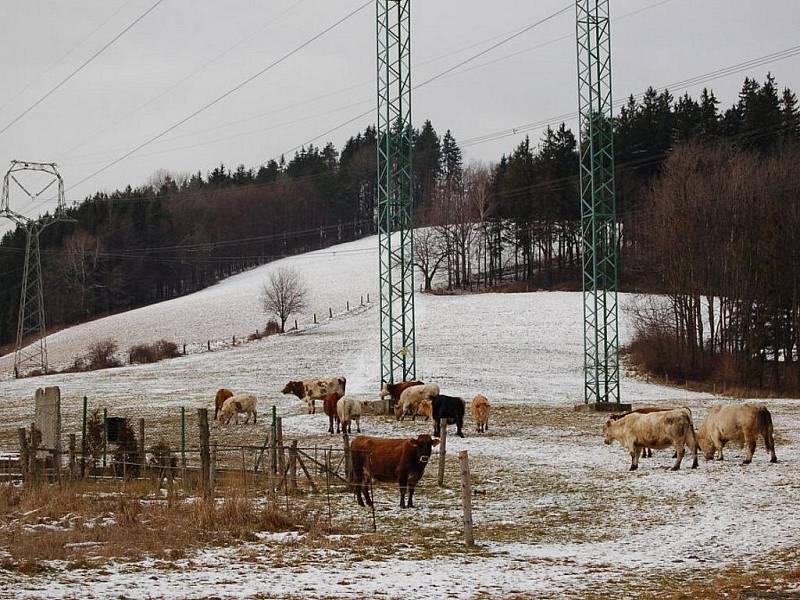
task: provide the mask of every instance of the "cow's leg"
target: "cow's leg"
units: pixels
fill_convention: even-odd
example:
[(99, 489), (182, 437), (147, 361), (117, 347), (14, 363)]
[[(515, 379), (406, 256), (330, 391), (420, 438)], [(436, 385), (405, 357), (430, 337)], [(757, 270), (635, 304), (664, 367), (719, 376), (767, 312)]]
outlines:
[(357, 433), (361, 433), (360, 428), (360, 417), (355, 418), (357, 425)]
[(763, 434), (764, 441), (766, 448), (770, 455), (770, 463), (778, 463), (775, 451), (773, 433), (771, 427), (767, 427)]
[(744, 459), (742, 464), (746, 465), (751, 463), (756, 447), (756, 441), (755, 437), (745, 436), (745, 443), (746, 455)]
[(691, 468), (695, 470), (698, 466), (698, 444), (693, 430), (691, 430), (687, 440), (689, 448), (692, 454), (692, 463)]
[[(362, 498), (362, 494), (363, 480), (355, 479), (354, 484), (355, 492), (357, 501), (360, 506), (365, 506), (364, 499)], [(366, 493), (366, 488), (365, 491)]]
[(413, 497), (415, 490), (416, 485), (419, 479), (419, 477), (414, 473), (410, 473), (408, 480), (408, 497), (407, 508), (413, 508)]
[(682, 439), (679, 444), (677, 442), (675, 446), (676, 454), (676, 461), (671, 469), (673, 471), (679, 470), (682, 461), (685, 453), (685, 449), (684, 444)]
[(372, 479), (371, 475), (363, 478), (363, 491), (366, 498), (366, 502), (368, 506), (373, 506), (374, 499), (370, 493), (370, 488), (372, 484), (373, 479)]
[(333, 420), (333, 415), (329, 415), (329, 426), (328, 430), (329, 434), (333, 434), (334, 433), (333, 428), (333, 424), (334, 418)]
[(253, 423), (254, 425), (257, 424), (257, 410), (254, 409), (253, 412)]
[(635, 446), (630, 452), (631, 458), (631, 465), (629, 469), (630, 471), (634, 471), (638, 469), (638, 463), (640, 448)]
[(462, 438), (464, 438), (465, 437), (462, 431), (463, 423), (463, 417), (457, 420), (457, 435)]
[(400, 508), (406, 508), (406, 504), (405, 500), (408, 483), (408, 474), (402, 473), (399, 478), (400, 500)]
[[(718, 460), (722, 461), (724, 460), (723, 451), (724, 443), (720, 436), (715, 436), (717, 437), (712, 437), (710, 441), (713, 446), (714, 452), (718, 451), (719, 455)], [(713, 453), (712, 458), (713, 460)]]

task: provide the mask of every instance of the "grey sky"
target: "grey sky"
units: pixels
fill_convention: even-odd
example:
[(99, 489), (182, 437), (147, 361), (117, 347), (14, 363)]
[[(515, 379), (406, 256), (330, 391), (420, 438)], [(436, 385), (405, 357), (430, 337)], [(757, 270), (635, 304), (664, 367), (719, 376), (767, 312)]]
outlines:
[[(339, 19), (364, 0), (166, 0), (68, 83), (0, 136), (0, 171), (4, 172), (11, 159), (58, 162), (68, 190), (68, 202), (95, 191), (145, 182), (155, 170), (207, 172), (217, 164), (256, 166), (375, 106), (375, 9), (371, 5), (340, 27), (198, 117), (104, 173), (70, 189), (78, 181), (178, 121)], [(800, 5), (794, 0), (612, 0), (612, 18), (656, 5), (612, 24), (615, 97), (684, 79), (800, 44)], [(576, 99), (574, 10), (569, 11), (415, 93), (412, 104), (415, 124), (429, 117), (442, 134), (449, 127), (460, 141), (575, 111)], [(0, 130), (153, 4), (155, 0), (3, 0), (0, 21)], [(419, 83), (486, 47), (500, 37), (551, 14), (571, 3), (566, 0), (417, 0), (412, 4), (414, 81)], [(745, 74), (761, 79), (769, 68), (782, 86), (800, 88), (799, 56), (709, 82), (725, 107), (733, 102)], [(494, 141), (465, 145), (465, 158), (492, 161), (515, 146), (524, 132)], [(375, 120), (372, 113), (328, 136), (340, 148), (346, 138)], [(250, 35), (247, 40), (192, 77), (187, 75)], [(47, 69), (83, 38), (84, 42), (48, 73)], [(670, 91), (697, 95), (703, 85)], [(122, 117), (162, 94), (157, 100), (111, 127)], [(269, 114), (224, 127), (220, 126), (264, 113)], [(297, 105), (327, 93), (327, 98)], [(537, 141), (540, 129), (528, 133)]]

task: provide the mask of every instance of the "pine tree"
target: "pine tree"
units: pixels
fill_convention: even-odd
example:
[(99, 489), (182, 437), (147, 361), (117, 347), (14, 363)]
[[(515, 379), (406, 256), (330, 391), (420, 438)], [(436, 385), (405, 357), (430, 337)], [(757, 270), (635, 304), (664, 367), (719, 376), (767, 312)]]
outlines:
[(786, 140), (796, 140), (800, 139), (800, 111), (798, 108), (797, 97), (789, 88), (785, 88), (782, 95), (781, 104), (783, 138)]

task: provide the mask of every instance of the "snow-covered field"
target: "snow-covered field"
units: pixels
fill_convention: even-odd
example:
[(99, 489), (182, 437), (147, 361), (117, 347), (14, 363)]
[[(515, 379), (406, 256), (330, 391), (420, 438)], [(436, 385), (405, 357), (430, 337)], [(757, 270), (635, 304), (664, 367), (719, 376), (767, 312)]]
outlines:
[[(41, 575), (13, 575), (3, 594), (36, 597), (263, 597), (267, 598), (390, 597), (600, 597), (667, 593), (664, 582), (700, 581), (727, 568), (781, 570), (800, 547), (800, 483), (797, 478), (800, 443), (800, 407), (791, 400), (768, 400), (775, 424), (779, 463), (773, 466), (760, 446), (752, 466), (741, 466), (735, 449), (724, 463), (701, 463), (699, 470), (668, 471), (670, 452), (663, 451), (630, 474), (625, 450), (602, 445), (602, 416), (573, 412), (582, 395), (581, 296), (570, 292), (460, 296), (418, 296), (418, 377), (439, 383), (444, 392), (466, 396), (484, 393), (495, 407), (488, 435), (478, 437), (469, 421), (466, 439), (448, 438), (448, 456), (468, 449), (475, 479), (474, 515), (477, 551), (460, 552), (460, 499), (454, 458), (449, 463), (447, 489), (436, 489), (434, 468), (425, 474), (415, 510), (399, 511), (395, 486), (378, 489), (378, 531), (394, 537), (390, 554), (367, 552), (356, 543), (367, 529), (368, 514), (345, 495), (335, 500), (341, 518), (353, 520), (354, 540), (328, 540), (322, 549), (274, 536), (234, 547), (207, 549), (168, 565), (144, 556), (141, 561), (120, 561), (92, 571), (56, 571)], [(62, 386), (65, 429), (77, 431), (81, 397), (88, 395), (93, 406), (107, 406), (110, 414), (137, 414), (152, 422), (177, 418), (178, 407), (209, 406), (217, 386), (257, 392), (263, 414), (273, 403), (284, 417), (284, 437), (328, 444), (326, 417), (306, 415), (299, 402), (278, 392), (289, 378), (341, 373), (347, 376), (349, 394), (373, 399), (378, 388), (378, 312), (375, 302), (317, 326), (216, 352), (197, 354), (158, 364), (35, 379), (0, 381), (0, 441), (9, 446), (15, 428), (31, 422), (33, 390), (42, 385)], [(264, 320), (257, 307), (257, 289), (274, 264), (234, 277), (198, 294), (83, 325), (52, 337), (51, 352), (68, 359), (94, 337), (117, 336), (121, 345), (163, 337), (201, 340), (218, 332), (253, 329)], [(317, 307), (375, 294), (375, 239), (370, 238), (290, 261), (306, 274)], [(626, 376), (621, 385), (625, 402), (690, 405), (699, 424), (711, 404), (728, 400), (649, 384)], [(361, 423), (367, 434), (398, 436), (427, 430), (430, 425), (369, 416)], [(213, 428), (214, 439), (263, 439), (267, 424), (251, 428)], [(415, 534), (432, 544), (423, 552)], [(623, 314), (622, 339), (630, 335)]]

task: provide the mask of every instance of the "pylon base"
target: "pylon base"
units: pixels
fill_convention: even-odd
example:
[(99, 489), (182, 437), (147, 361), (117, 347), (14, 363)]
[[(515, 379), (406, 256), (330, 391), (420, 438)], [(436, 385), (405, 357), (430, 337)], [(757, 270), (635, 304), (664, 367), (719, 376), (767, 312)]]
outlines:
[(582, 412), (628, 412), (632, 410), (632, 404), (606, 402), (600, 403), (584, 403), (575, 406), (575, 411)]

